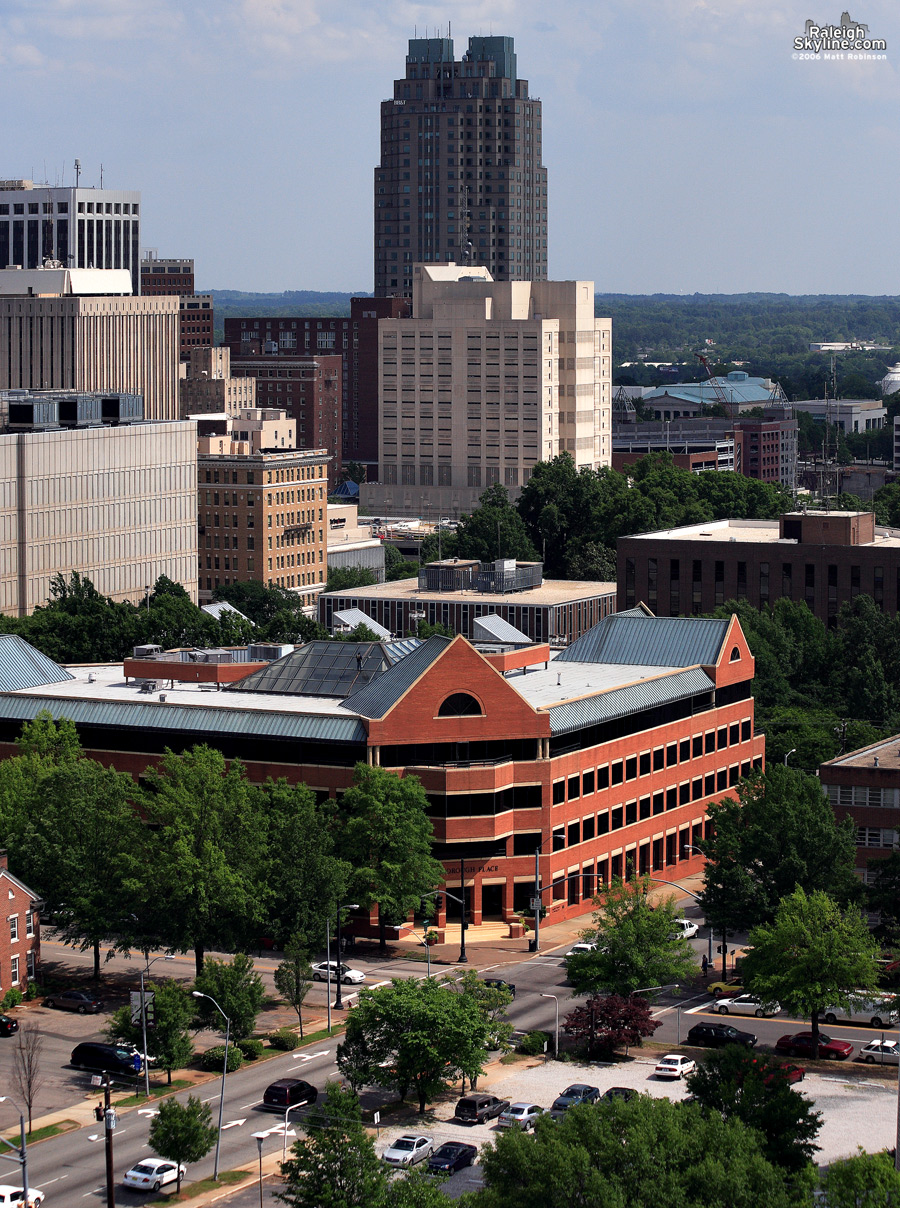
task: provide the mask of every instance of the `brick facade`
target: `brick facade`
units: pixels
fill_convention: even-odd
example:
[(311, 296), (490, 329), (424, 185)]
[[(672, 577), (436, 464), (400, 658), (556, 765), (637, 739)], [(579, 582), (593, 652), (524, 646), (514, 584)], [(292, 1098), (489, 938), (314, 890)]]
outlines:
[(40, 952), (40, 934), (39, 901), (36, 895), (9, 871), (6, 851), (0, 851), (0, 891), (7, 915), (0, 921), (0, 999), (11, 988), (24, 989), (28, 981), (39, 980)]

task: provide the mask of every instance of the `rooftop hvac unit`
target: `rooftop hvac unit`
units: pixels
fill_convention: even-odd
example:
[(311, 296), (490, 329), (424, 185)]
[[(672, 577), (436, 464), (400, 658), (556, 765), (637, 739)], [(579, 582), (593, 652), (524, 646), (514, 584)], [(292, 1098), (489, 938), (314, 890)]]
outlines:
[(263, 662), (273, 662), (292, 652), (296, 648), (290, 644), (249, 644), (248, 649), (248, 654), (250, 661)]
[(153, 644), (133, 646), (133, 657), (137, 659), (144, 658), (150, 658), (162, 652), (161, 646)]

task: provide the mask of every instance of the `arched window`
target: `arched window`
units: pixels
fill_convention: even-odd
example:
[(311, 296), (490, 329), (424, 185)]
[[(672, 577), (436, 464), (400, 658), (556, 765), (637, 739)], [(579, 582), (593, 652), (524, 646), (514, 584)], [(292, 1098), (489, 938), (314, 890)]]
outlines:
[(468, 716), (479, 716), (484, 714), (479, 702), (471, 694), (459, 692), (451, 695), (442, 702), (437, 715), (443, 717)]
[(732, 650), (730, 656), (730, 661), (732, 662), (741, 660), (741, 656), (739, 648), (735, 646)]

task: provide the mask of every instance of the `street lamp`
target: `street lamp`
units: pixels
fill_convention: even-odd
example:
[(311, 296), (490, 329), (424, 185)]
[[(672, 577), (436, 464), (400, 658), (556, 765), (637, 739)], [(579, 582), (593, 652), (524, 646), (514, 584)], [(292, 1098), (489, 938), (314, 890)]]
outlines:
[(146, 962), (145, 968), (140, 971), (141, 993), (141, 1011), (143, 1046), (143, 1054), (145, 1081), (145, 1094), (148, 1099), (150, 1095), (149, 1082), (149, 1067), (147, 1033), (147, 1014), (145, 994), (145, 976), (149, 971), (151, 965), (160, 959), (168, 961), (174, 960), (174, 955), (167, 954), (161, 957), (158, 956)]
[[(711, 967), (713, 963), (713, 942), (712, 925), (708, 924), (708, 953), (707, 955), (708, 967)], [(694, 846), (685, 844), (682, 848), (682, 852), (690, 851), (695, 852), (701, 856), (705, 854), (698, 848)], [(686, 889), (679, 885), (678, 887), (681, 891), (698, 901), (701, 896)], [(662, 883), (675, 885), (676, 884), (668, 881), (662, 881), (658, 878), (651, 878), (651, 879)]]
[[(337, 979), (337, 992), (334, 1006), (336, 1010), (343, 1008), (341, 989), (341, 953), (340, 949), (341, 929), (341, 913), (343, 909), (353, 910), (359, 908), (359, 904), (339, 904), (337, 911), (338, 974)], [(332, 1028), (331, 1010), (332, 1012), (330, 983), (331, 981), (330, 916), (326, 916), (326, 962), (327, 970), (326, 974), (328, 991), (327, 1000), (327, 1029), (330, 1036)]]
[(221, 1135), (223, 1120), (223, 1113), (225, 1093), (225, 1082), (227, 1071), (228, 1053), (230, 1034), (230, 1019), (215, 999), (210, 995), (194, 990), (192, 996), (198, 998), (206, 998), (213, 1004), (226, 1021), (226, 1036), (219, 1110), (217, 1136), (214, 1161), (214, 1171), (213, 1175), (214, 1181), (218, 1181)]
[(307, 1105), (306, 1103), (297, 1103), (288, 1106), (285, 1112), (283, 1138), (282, 1164), (286, 1159), (286, 1145), (288, 1130), (288, 1117), (291, 1112)]
[(555, 1042), (554, 1053), (557, 1058), (559, 1055), (559, 996), (548, 993), (540, 993), (541, 997), (554, 999), (555, 1003)]
[(461, 906), (460, 940), (461, 941), (460, 952), (458, 963), (467, 963), (467, 958), (465, 946), (465, 932), (466, 928), (465, 911), (465, 901), (445, 889), (438, 891), (433, 891), (423, 896), (428, 897), (432, 897), (442, 895), (452, 899)]
[(787, 752), (784, 757), (784, 766), (787, 767), (789, 758), (792, 754), (796, 753), (797, 748), (793, 748)]
[(262, 1160), (262, 1148), (264, 1139), (268, 1136), (268, 1132), (255, 1132), (251, 1135), (257, 1140), (259, 1163), (259, 1200), (260, 1208), (263, 1208)]
[(15, 1146), (4, 1137), (0, 1136), (0, 1140), (11, 1150), (17, 1154), (16, 1159), (22, 1167), (23, 1195), (23, 1204), (27, 1207), (29, 1200), (29, 1189), (27, 1171), (27, 1154), (25, 1120), (24, 1114), (17, 1103), (10, 1096), (0, 1096), (0, 1103), (9, 1101), (19, 1112), (20, 1130), (20, 1146), (17, 1151)]

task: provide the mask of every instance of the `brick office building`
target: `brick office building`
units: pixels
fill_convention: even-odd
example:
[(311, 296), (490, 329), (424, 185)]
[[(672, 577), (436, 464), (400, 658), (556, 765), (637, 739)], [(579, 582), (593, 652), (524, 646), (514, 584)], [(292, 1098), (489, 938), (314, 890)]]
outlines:
[(7, 914), (0, 928), (0, 999), (11, 988), (23, 989), (26, 983), (38, 979), (40, 959), (39, 897), (9, 870), (6, 850), (0, 850), (0, 889)]
[[(632, 869), (672, 880), (698, 870), (701, 860), (685, 849), (705, 834), (708, 804), (733, 792), (738, 779), (763, 763), (764, 737), (754, 732), (752, 685), (754, 663), (736, 617), (728, 620), (655, 618), (639, 610), (607, 617), (550, 663), (548, 646), (476, 648), (463, 637), (364, 643), (312, 642), (213, 693), (174, 676), (161, 701), (142, 699), (119, 667), (78, 667), (30, 678), (30, 687), (0, 694), (0, 757), (11, 755), (22, 723), (42, 711), (73, 719), (86, 752), (137, 776), (169, 746), (178, 750), (203, 741), (244, 762), (253, 781), (283, 776), (328, 797), (342, 793), (359, 761), (419, 776), (429, 797), (435, 855), (445, 864), (447, 888), (459, 894), (461, 873), (470, 920), (477, 927), (485, 918), (512, 921), (534, 896), (535, 852), (553, 922), (588, 912), (597, 887)], [(0, 642), (0, 683), (5, 645)]]
[(340, 355), (342, 360), (341, 401), (341, 444), (343, 460), (357, 461), (367, 466), (367, 480), (376, 481), (378, 476), (378, 321), (383, 318), (406, 318), (410, 312), (409, 301), (399, 298), (351, 298), (349, 318), (312, 316), (226, 318), (224, 322), (224, 343), (235, 357), (257, 355), (276, 346), (280, 355), (303, 355), (309, 357)]
[(874, 512), (789, 512), (774, 520), (730, 519), (623, 537), (618, 540), (618, 607), (623, 610), (643, 601), (656, 614), (673, 616), (709, 613), (729, 599), (744, 599), (759, 609), (783, 597), (804, 602), (825, 624), (832, 624), (842, 603), (867, 593), (885, 613), (896, 614), (900, 601), (900, 532), (875, 525)]
[(180, 298), (179, 320), (180, 326), (180, 356), (182, 361), (190, 361), (192, 348), (212, 347), (214, 319), (212, 294), (198, 295), (195, 291), (194, 259), (158, 259), (152, 252), (145, 255), (141, 263), (141, 293), (145, 295), (176, 296)]
[(870, 883), (878, 862), (886, 858), (900, 847), (900, 734), (888, 739), (838, 757), (822, 764), (819, 771), (822, 786), (831, 803), (838, 821), (851, 816), (855, 827), (857, 850), (856, 873), (864, 883)]

